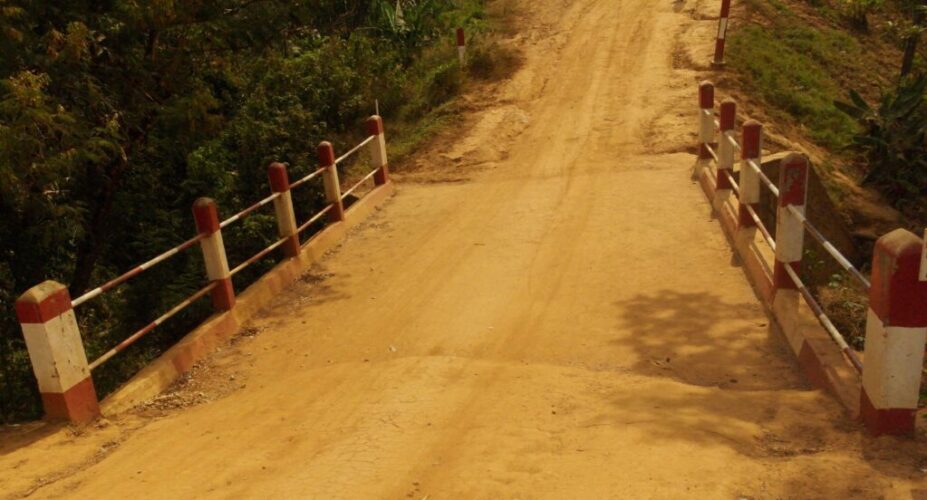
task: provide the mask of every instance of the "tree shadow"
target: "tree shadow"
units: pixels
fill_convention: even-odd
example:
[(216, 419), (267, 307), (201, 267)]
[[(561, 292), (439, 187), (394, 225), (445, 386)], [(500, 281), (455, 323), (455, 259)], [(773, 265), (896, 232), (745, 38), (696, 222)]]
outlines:
[[(873, 485), (888, 486), (887, 478), (909, 479), (927, 465), (927, 449), (913, 440), (869, 437), (834, 398), (822, 391), (815, 390), (804, 380), (784, 337), (773, 327), (758, 301), (740, 302), (713, 292), (687, 292), (665, 289), (653, 294), (640, 294), (616, 302), (618, 330), (631, 332), (610, 341), (615, 346), (637, 354), (630, 371), (641, 378), (633, 383), (647, 389), (630, 391), (621, 386), (601, 394), (611, 411), (592, 417), (585, 425), (623, 424), (643, 428), (648, 440), (661, 440), (732, 449), (740, 455), (781, 467), (777, 483), (803, 498), (808, 491), (815, 497), (850, 497), (874, 492)], [(861, 474), (850, 477), (826, 472), (845, 460)], [(868, 476), (875, 472), (883, 474), (876, 480)], [(817, 456), (825, 456), (829, 460), (818, 463)]]
[(20, 425), (0, 427), (0, 457), (10, 454), (22, 448), (29, 446), (53, 435), (66, 428), (70, 424), (59, 422), (50, 422), (41, 420)]

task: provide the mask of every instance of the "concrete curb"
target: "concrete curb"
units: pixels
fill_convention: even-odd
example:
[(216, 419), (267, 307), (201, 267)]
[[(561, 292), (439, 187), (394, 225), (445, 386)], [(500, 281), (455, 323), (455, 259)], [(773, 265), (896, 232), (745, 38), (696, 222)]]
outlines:
[(213, 315), (102, 401), (101, 408), (104, 415), (111, 416), (128, 410), (164, 391), (180, 377), (191, 370), (194, 364), (207, 356), (220, 345), (227, 341), (249, 320), (274, 300), (277, 294), (284, 290), (295, 281), (327, 252), (339, 244), (350, 229), (361, 223), (394, 194), (396, 185), (390, 182), (375, 188), (345, 211), (345, 221), (330, 224), (301, 247), (299, 254), (278, 264), (239, 295), (232, 310)]

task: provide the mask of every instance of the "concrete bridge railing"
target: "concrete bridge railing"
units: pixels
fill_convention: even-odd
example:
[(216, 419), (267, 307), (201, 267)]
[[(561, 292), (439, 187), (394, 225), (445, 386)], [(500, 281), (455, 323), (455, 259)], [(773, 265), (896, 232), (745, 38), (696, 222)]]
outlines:
[[(375, 187), (368, 197), (390, 186), (383, 120), (375, 115), (366, 120), (367, 138), (343, 155), (336, 158), (331, 143), (323, 142), (317, 147), (318, 169), (291, 184), (285, 164), (273, 163), (268, 168), (271, 195), (220, 222), (216, 202), (209, 198), (199, 198), (192, 206), (197, 235), (75, 299), (70, 298), (66, 285), (49, 280), (26, 291), (16, 302), (16, 312), (22, 329), (47, 418), (81, 423), (91, 420), (101, 413), (100, 404), (93, 384), (92, 371), (196, 301), (209, 295), (216, 314), (200, 326), (211, 330), (209, 335), (227, 335), (230, 328), (239, 325), (247, 314), (258, 309), (253, 305), (239, 308), (232, 279), (237, 273), (280, 248), (285, 260), (261, 280), (251, 287), (274, 288), (270, 282), (282, 275), (284, 280), (293, 278), (282, 265), (307, 259), (303, 254), (322, 251), (311, 248), (322, 239), (331, 240), (333, 232), (324, 229), (302, 244), (299, 236), (308, 228), (326, 216), (328, 221), (327, 229), (338, 229), (346, 220), (344, 200), (372, 178)], [(94, 360), (88, 361), (75, 313), (75, 308), (121, 285), (176, 255), (197, 245), (201, 247), (208, 284)], [(234, 267), (229, 267), (222, 230), (269, 204), (273, 205), (278, 227), (278, 240)], [(323, 180), (327, 205), (300, 225), (296, 219), (291, 191), (318, 178)], [(373, 170), (342, 193), (336, 166), (365, 147), (369, 150)], [(200, 338), (186, 346), (174, 346), (179, 349), (171, 359), (172, 370), (167, 376), (157, 375), (160, 381), (188, 370), (196, 357), (203, 354), (203, 344), (212, 341)]]
[[(923, 239), (906, 230), (898, 229), (879, 238), (876, 244), (869, 279), (853, 265), (806, 216), (809, 170), (808, 158), (798, 153), (789, 154), (780, 162), (778, 182), (774, 182), (764, 173), (762, 161), (762, 124), (753, 120), (743, 123), (739, 142), (735, 133), (736, 103), (729, 98), (722, 101), (716, 117), (714, 87), (709, 81), (699, 85), (698, 144), (699, 160), (695, 174), (710, 197), (761, 296), (766, 302), (810, 379), (839, 393), (840, 374), (807, 327), (802, 324), (799, 308), (802, 299), (829, 338), (838, 346), (848, 366), (852, 367), (859, 390), (858, 401), (852, 405), (868, 428), (875, 434), (913, 434), (919, 398), (927, 332), (927, 231)], [(849, 346), (800, 277), (805, 233), (814, 238), (869, 296), (864, 363)], [(760, 191), (763, 187), (779, 199), (774, 233), (765, 226), (758, 214)], [(739, 184), (735, 177), (735, 158), (739, 150)]]

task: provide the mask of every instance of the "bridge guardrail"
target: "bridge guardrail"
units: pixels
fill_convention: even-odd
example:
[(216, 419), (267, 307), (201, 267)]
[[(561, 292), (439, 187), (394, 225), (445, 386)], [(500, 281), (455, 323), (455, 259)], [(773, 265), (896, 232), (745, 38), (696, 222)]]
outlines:
[[(797, 292), (861, 379), (860, 413), (863, 420), (874, 433), (908, 434), (913, 432), (918, 401), (927, 332), (927, 230), (923, 239), (901, 228), (878, 239), (873, 259), (871, 281), (842, 254), (806, 216), (809, 161), (804, 155), (792, 153), (781, 161), (778, 186), (762, 170), (762, 123), (749, 119), (743, 124), (741, 143), (735, 137), (736, 103), (730, 98), (722, 100), (716, 120), (714, 86), (708, 81), (699, 84), (698, 147), (699, 168), (708, 168), (713, 187), (713, 207), (719, 211), (729, 204), (736, 210), (736, 231), (743, 240), (751, 240), (750, 231), (758, 231), (776, 259), (770, 274), (768, 262), (761, 262), (770, 278), (773, 292), (773, 309), (777, 317), (797, 315), (797, 302), (782, 298), (790, 292)], [(870, 303), (866, 329), (865, 365), (851, 348), (800, 277), (805, 232), (812, 236), (869, 297)], [(757, 212), (761, 187), (765, 187), (779, 200), (775, 236), (763, 223)], [(734, 178), (735, 150), (740, 150), (740, 185)], [(800, 356), (804, 345), (792, 346)], [(886, 303), (896, 308), (888, 313)]]
[[(215, 200), (201, 197), (192, 205), (197, 235), (72, 300), (63, 284), (47, 281), (28, 290), (16, 302), (16, 312), (22, 328), (47, 417), (82, 422), (94, 418), (100, 412), (91, 372), (184, 309), (207, 295), (211, 295), (214, 309), (218, 312), (233, 310), (235, 303), (235, 293), (231, 277), (280, 248), (287, 259), (297, 256), (301, 250), (300, 234), (327, 214), (331, 224), (344, 220), (344, 199), (370, 179), (378, 186), (389, 182), (385, 136), (382, 119), (375, 115), (366, 121), (367, 138), (336, 159), (330, 142), (322, 142), (317, 149), (319, 168), (290, 184), (285, 164), (274, 162), (267, 169), (272, 194), (220, 222)], [(125, 339), (88, 364), (74, 309), (108, 292), (197, 244), (201, 246), (209, 283)], [(278, 239), (233, 268), (229, 268), (221, 230), (246, 218), (261, 208), (273, 203), (278, 229)], [(323, 177), (327, 205), (297, 227), (291, 190), (319, 177)], [(336, 166), (365, 147), (369, 147), (373, 169), (342, 195)]]

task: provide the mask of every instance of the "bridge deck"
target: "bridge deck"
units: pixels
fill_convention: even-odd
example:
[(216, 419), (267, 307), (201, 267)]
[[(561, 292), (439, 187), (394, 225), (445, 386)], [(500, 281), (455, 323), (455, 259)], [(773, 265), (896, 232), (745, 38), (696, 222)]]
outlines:
[(472, 116), (469, 135), (421, 159), (474, 176), (464, 183), (402, 183), (397, 197), (254, 326), (262, 333), (236, 342), (204, 370), (206, 397), (222, 387), (227, 394), (205, 404), (166, 413), (149, 410), (118, 419), (79, 438), (52, 437), (1, 457), (3, 480), (16, 495), (37, 485), (36, 496), (115, 497), (214, 497), (323, 498), (692, 497), (715, 498), (857, 497), (909, 492), (920, 475), (912, 461), (890, 462), (892, 443), (866, 439), (834, 400), (804, 384), (782, 339), (769, 335), (767, 318), (736, 263), (701, 191), (690, 179), (695, 106), (692, 89), (698, 73), (678, 66), (681, 45), (698, 33), (710, 53), (712, 24), (693, 21), (692, 6), (675, 12), (670, 1), (524, 1), (520, 23), (528, 60), (515, 79), (496, 89), (496, 104)]

